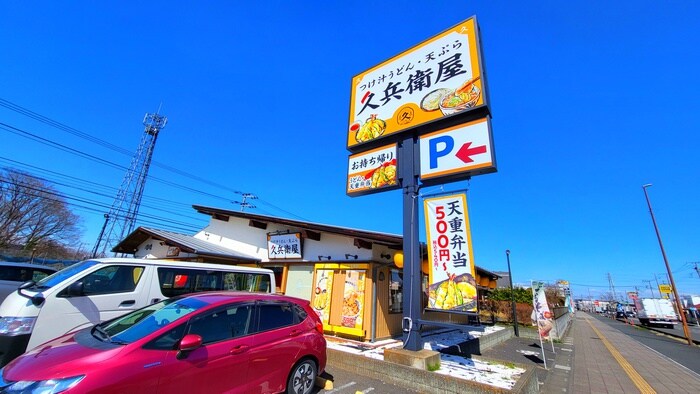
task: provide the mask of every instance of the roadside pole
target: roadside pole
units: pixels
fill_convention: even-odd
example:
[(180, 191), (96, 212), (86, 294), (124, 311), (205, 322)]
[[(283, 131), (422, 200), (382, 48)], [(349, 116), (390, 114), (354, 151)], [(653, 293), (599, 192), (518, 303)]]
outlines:
[(404, 344), (404, 349), (414, 351), (423, 350), (423, 340), (420, 332), (421, 306), (422, 302), (421, 297), (421, 261), (419, 252), (418, 211), (418, 166), (416, 162), (417, 158), (417, 144), (413, 136), (404, 139), (399, 148), (399, 160), (401, 184), (403, 193), (403, 247), (404, 263), (403, 270), (404, 274), (403, 283), (404, 290), (403, 305), (403, 319), (402, 323)]
[(509, 256), (510, 254), (510, 250), (506, 250), (507, 261), (509, 277), (510, 290), (511, 294), (512, 312), (513, 321), (514, 327), (514, 333), (516, 337), (519, 337), (519, 331), (517, 318), (516, 307), (516, 303), (515, 301), (513, 285), (511, 269)]
[(680, 316), (683, 326), (684, 333), (688, 343), (688, 345), (693, 346), (694, 344), (692, 338), (682, 306), (679, 296), (672, 274), (658, 228), (648, 195), (647, 188), (651, 186), (651, 184), (646, 184), (642, 186), (648, 206), (657, 237), (668, 274), (673, 293), (674, 294), (677, 311)]

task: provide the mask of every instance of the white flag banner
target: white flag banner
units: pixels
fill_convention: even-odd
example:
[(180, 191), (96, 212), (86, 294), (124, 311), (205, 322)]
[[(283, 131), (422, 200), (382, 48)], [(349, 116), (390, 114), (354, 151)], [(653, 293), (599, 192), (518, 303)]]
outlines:
[(552, 314), (547, 303), (545, 292), (545, 282), (538, 282), (532, 281), (533, 301), (533, 306), (534, 308), (533, 313), (535, 318), (533, 320), (537, 325), (539, 333), (541, 339), (548, 340), (550, 332), (554, 326), (552, 318), (553, 318)]

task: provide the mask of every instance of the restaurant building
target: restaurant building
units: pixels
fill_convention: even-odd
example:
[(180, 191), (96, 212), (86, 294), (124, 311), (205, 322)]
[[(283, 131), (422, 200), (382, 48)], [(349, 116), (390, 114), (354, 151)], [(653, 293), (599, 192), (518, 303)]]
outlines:
[[(114, 252), (132, 255), (137, 258), (155, 258), (262, 267), (271, 269), (275, 273), (278, 292), (308, 300), (321, 317), (327, 334), (344, 336), (365, 341), (372, 341), (401, 335), (403, 306), (402, 236), (249, 213), (195, 205), (195, 211), (210, 217), (210, 222), (205, 228), (193, 235), (189, 235), (151, 228), (139, 227), (113, 248)], [(462, 324), (475, 321), (477, 316), (458, 313), (423, 311), (423, 320)], [(479, 301), (491, 289), (495, 288), (498, 275), (476, 266), (476, 281)], [(427, 285), (427, 258), (423, 261), (424, 293)], [(427, 303), (427, 293), (420, 302)]]

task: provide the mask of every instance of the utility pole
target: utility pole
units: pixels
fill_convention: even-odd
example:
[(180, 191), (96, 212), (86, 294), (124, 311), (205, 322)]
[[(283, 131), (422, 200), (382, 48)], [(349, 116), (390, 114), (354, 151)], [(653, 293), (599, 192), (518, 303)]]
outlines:
[(256, 208), (256, 206), (252, 204), (247, 202), (247, 199), (258, 199), (258, 197), (257, 196), (250, 193), (235, 192), (242, 195), (242, 201), (233, 201), (233, 203), (238, 204), (241, 206), (241, 212), (243, 212), (246, 207), (251, 208)]
[(681, 318), (683, 325), (684, 333), (688, 343), (688, 345), (693, 346), (693, 343), (691, 335), (679, 296), (667, 257), (663, 245), (655, 218), (647, 192), (647, 188), (651, 186), (651, 184), (646, 184), (642, 186), (648, 206), (659, 244), (666, 267), (668, 273), (668, 277), (670, 282), (675, 299), (677, 310)]
[(516, 337), (519, 337), (519, 331), (517, 317), (516, 309), (516, 305), (513, 286), (511, 269), (509, 256), (510, 254), (510, 250), (506, 250), (507, 261), (508, 267), (510, 287), (511, 298), (512, 308), (512, 313), (514, 328), (514, 333)]
[(698, 264), (696, 261), (695, 265), (695, 269), (697, 274), (698, 274), (698, 275), (700, 279), (700, 269), (698, 268)]
[(613, 294), (613, 298), (616, 302), (617, 300), (617, 296), (615, 290), (614, 285), (611, 274), (609, 272), (608, 274), (608, 278), (610, 287)]
[(642, 280), (643, 282), (647, 282), (648, 284), (648, 286), (646, 286), (650, 289), (652, 296), (652, 298), (656, 298), (655, 297), (653, 290), (653, 286), (652, 288), (651, 281), (649, 280)]

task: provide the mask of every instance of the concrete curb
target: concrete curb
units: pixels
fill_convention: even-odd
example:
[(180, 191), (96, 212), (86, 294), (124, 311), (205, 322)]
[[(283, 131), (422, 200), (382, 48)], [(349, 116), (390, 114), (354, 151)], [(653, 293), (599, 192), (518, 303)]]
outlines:
[[(401, 387), (423, 393), (430, 393), (441, 394), (445, 393), (458, 394), (467, 392), (472, 393), (538, 393), (538, 388), (537, 376), (534, 368), (518, 364), (513, 365), (526, 370), (511, 390), (503, 389), (476, 382), (470, 381), (415, 368), (332, 349), (327, 349), (327, 368), (340, 368), (350, 372), (376, 379)], [(479, 360), (491, 361), (480, 356)], [(502, 363), (502, 361), (493, 361), (497, 363)]]

